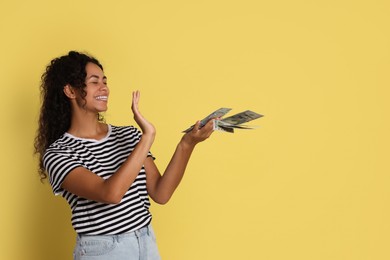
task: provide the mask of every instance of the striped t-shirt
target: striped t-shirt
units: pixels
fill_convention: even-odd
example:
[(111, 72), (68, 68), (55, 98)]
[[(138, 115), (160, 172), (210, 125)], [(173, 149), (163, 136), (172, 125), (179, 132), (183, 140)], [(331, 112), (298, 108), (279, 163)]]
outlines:
[[(43, 159), (44, 165), (49, 175), (49, 180), (53, 190), (54, 194), (63, 196), (69, 204), (72, 212), (72, 223), (73, 227), (78, 234), (95, 235), (105, 235), (120, 234), (133, 231), (143, 227), (149, 224), (151, 220), (151, 215), (149, 211), (150, 203), (146, 187), (146, 176), (144, 166), (119, 204), (106, 204), (85, 199), (77, 196), (61, 188), (61, 186), (65, 178), (71, 171), (77, 167), (84, 167), (89, 170), (105, 179), (109, 178), (122, 164), (133, 150), (141, 138), (141, 134), (139, 130), (132, 126), (117, 127), (117, 126), (108, 125), (108, 132), (105, 138), (98, 140), (78, 138), (66, 133), (56, 141), (47, 149)], [(152, 156), (150, 152), (147, 156)]]

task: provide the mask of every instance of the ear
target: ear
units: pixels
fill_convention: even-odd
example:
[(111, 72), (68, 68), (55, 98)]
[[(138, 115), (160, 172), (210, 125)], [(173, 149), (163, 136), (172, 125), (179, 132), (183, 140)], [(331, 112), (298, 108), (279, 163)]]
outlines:
[(76, 98), (75, 91), (72, 86), (71, 87), (68, 83), (67, 85), (65, 85), (63, 90), (66, 96), (71, 99), (75, 99)]

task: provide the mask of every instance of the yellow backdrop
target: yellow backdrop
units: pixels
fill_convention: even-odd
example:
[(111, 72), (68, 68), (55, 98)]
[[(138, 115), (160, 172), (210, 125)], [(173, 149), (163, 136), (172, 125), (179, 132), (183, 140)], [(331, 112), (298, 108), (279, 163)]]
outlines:
[(207, 141), (197, 147), (181, 185), (170, 202), (164, 206), (152, 204), (153, 221), (162, 258), (172, 260), (256, 259), (277, 260), (373, 260), (390, 259), (389, 163), (390, 61), (390, 2), (386, 0), (270, 1), (243, 0), (237, 1), (124, 1), (87, 0), (83, 1), (3, 1), (0, 5), (0, 59), (2, 128), (1, 170), (0, 259), (71, 259), (75, 236), (70, 223), (70, 213), (66, 202), (60, 197), (54, 197), (48, 184), (41, 184), (37, 175), (37, 159), (32, 156), (39, 106), (39, 77), (50, 60), (71, 50), (85, 51), (97, 57), (103, 63), (111, 91), (107, 121), (116, 125), (134, 124), (130, 108), (131, 92), (136, 89), (142, 90), (141, 111), (158, 129), (157, 139), (152, 149), (157, 158), (156, 163), (163, 170), (181, 137), (182, 130), (217, 108), (232, 107), (232, 113), (250, 109), (266, 116), (250, 123), (261, 127), (251, 131), (237, 131), (233, 134), (217, 132)]

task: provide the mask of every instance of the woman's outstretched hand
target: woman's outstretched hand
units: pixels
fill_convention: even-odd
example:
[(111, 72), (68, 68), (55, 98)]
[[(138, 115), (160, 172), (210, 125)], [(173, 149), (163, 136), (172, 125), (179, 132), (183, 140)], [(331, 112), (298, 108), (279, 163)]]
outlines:
[(185, 143), (191, 146), (195, 146), (196, 144), (205, 140), (213, 133), (213, 121), (216, 119), (211, 119), (202, 127), (200, 127), (200, 121), (197, 121), (192, 130), (184, 135), (182, 139)]
[(132, 104), (131, 108), (134, 116), (134, 119), (141, 129), (143, 133), (143, 135), (151, 135), (154, 137), (156, 133), (155, 127), (148, 121), (143, 117), (139, 110), (138, 106), (140, 98), (140, 92), (137, 90), (132, 93)]

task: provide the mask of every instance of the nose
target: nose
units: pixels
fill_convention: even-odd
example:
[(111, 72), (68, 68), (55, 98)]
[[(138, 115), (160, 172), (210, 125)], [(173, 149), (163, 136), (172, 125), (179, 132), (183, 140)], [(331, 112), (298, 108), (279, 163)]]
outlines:
[(100, 89), (101, 91), (105, 91), (109, 92), (109, 89), (107, 84), (101, 83), (100, 85)]

